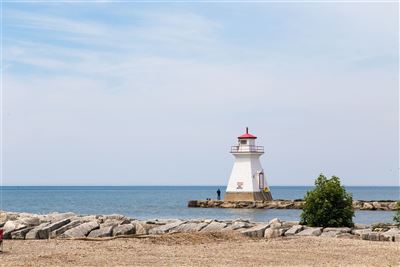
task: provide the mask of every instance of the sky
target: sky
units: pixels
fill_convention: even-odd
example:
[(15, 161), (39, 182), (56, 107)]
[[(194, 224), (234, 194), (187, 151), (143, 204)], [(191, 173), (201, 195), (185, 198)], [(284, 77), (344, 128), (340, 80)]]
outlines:
[(226, 185), (235, 158), (228, 152), (247, 126), (258, 137), (257, 144), (266, 147), (261, 160), (269, 185), (312, 185), (319, 174), (339, 176), (344, 185), (399, 185), (399, 9), (397, 3), (170, 3), (96, 3), (88, 1), (76, 3), (3, 3), (3, 97), (2, 101), (3, 123), (3, 185)]

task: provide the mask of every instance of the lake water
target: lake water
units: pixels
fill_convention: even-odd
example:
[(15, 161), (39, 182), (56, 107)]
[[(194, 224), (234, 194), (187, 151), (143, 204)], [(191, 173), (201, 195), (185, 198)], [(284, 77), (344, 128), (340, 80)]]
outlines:
[[(112, 186), (51, 186), (47, 187), (37, 186), (8, 186), (0, 188), (1, 198), (0, 208), (7, 211), (28, 212), (34, 213), (65, 212), (70, 211), (81, 214), (108, 214), (117, 213), (140, 219), (172, 218), (191, 219), (199, 218), (222, 219), (249, 219), (255, 221), (265, 221), (277, 217), (283, 220), (299, 220), (301, 210), (234, 209), (206, 208), (187, 208), (188, 200), (197, 199), (216, 198), (216, 191), (219, 187), (223, 193), (226, 187), (220, 186)], [(352, 194), (354, 199), (363, 200), (399, 200), (399, 187), (345, 187)], [(395, 212), (387, 211), (356, 211), (354, 222), (368, 224), (376, 222), (391, 222)], [(304, 194), (313, 187), (285, 186), (270, 186), (274, 199), (296, 199), (303, 198)]]

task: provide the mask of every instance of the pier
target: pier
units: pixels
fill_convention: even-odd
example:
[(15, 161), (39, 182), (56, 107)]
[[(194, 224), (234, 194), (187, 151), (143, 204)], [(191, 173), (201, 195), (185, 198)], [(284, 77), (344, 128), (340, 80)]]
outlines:
[[(188, 207), (193, 208), (233, 208), (256, 209), (302, 209), (304, 201), (300, 199), (296, 200), (288, 200), (276, 199), (278, 200), (262, 201), (235, 201), (213, 200), (190, 200), (188, 203)], [(396, 211), (396, 201), (392, 200), (379, 200), (375, 201), (355, 200), (353, 203), (353, 208), (356, 210), (377, 210)]]

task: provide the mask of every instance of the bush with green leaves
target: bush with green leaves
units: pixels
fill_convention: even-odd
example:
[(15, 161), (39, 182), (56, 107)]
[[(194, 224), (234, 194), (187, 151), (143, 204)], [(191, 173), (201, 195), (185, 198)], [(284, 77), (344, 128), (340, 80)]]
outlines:
[(398, 226), (400, 227), (400, 201), (398, 201), (397, 204), (397, 211), (393, 219)]
[(310, 226), (331, 227), (350, 227), (354, 225), (353, 220), (354, 213), (352, 205), (352, 195), (346, 192), (345, 188), (341, 185), (340, 180), (337, 176), (332, 176), (331, 179), (327, 179), (322, 173), (315, 181), (315, 188), (307, 193), (304, 199), (303, 211), (301, 215), (301, 224)]

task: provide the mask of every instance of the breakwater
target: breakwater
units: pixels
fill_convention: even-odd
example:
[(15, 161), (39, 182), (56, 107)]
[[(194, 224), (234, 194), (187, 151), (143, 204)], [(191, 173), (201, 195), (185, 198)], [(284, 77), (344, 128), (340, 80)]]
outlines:
[(314, 236), (359, 239), (375, 241), (387, 241), (400, 242), (400, 229), (394, 225), (382, 224), (377, 226), (357, 225), (351, 228), (347, 227), (334, 228), (312, 227), (301, 225), (295, 221), (282, 221), (276, 218), (266, 222), (254, 222), (247, 220), (225, 220), (221, 221), (210, 219), (188, 220), (173, 219), (167, 220), (151, 220), (143, 221), (117, 214), (107, 215), (80, 215), (72, 213), (52, 213), (43, 215), (39, 214), (8, 212), (0, 211), (0, 226), (4, 231), (4, 239), (11, 239), (91, 239), (128, 237), (182, 233), (192, 233), (235, 232), (242, 235), (254, 238), (273, 238)]
[[(202, 208), (232, 208), (255, 209), (302, 209), (304, 202), (303, 200), (286, 200), (276, 199), (278, 200), (264, 201), (235, 201), (213, 200), (190, 200), (188, 203), (188, 207), (195, 208), (195, 207)], [(396, 205), (396, 201), (388, 200), (369, 201), (361, 200), (354, 200), (353, 203), (353, 208), (356, 210), (379, 210), (394, 211), (397, 209)]]

